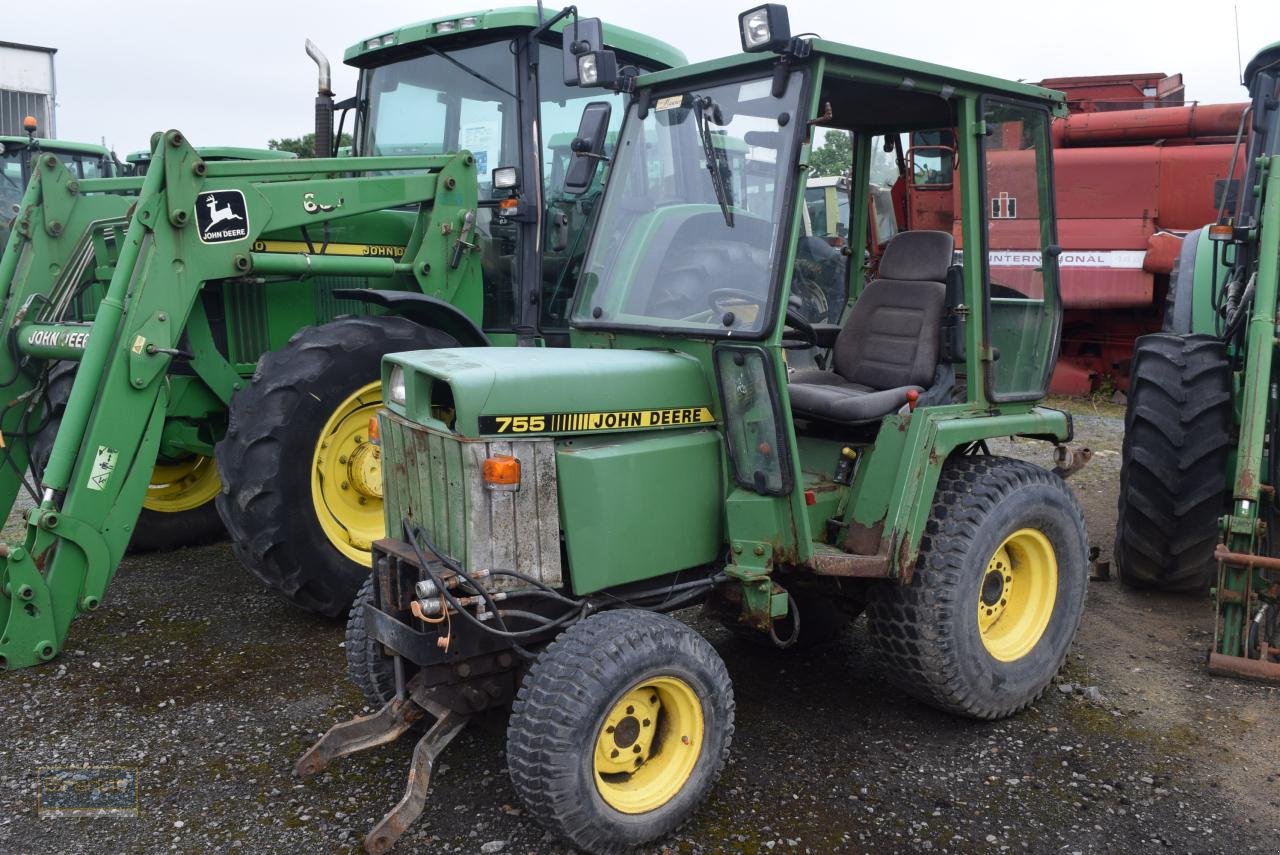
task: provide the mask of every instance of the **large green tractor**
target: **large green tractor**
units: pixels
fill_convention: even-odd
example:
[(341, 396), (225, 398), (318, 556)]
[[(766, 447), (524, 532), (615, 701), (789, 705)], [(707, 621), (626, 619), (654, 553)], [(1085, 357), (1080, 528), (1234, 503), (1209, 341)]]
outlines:
[[(581, 261), (587, 218), (559, 219), (544, 189), (554, 135), (573, 126), (590, 96), (620, 104), (619, 95), (594, 96), (570, 85), (574, 53), (608, 45), (637, 68), (650, 70), (684, 62), (681, 53), (644, 36), (582, 17), (571, 7), (545, 19), (532, 6), (433, 19), (379, 34), (347, 50), (346, 61), (360, 70), (357, 95), (334, 108), (326, 59), (308, 44), (321, 69), (316, 148), (334, 154), (334, 141), (349, 131), (354, 141), (351, 161), (236, 161), (213, 149), (192, 175), (173, 172), (189, 148), (180, 137), (156, 138), (170, 155), (161, 193), (191, 195), (170, 205), (183, 213), (148, 227), (201, 230), (201, 246), (225, 245), (255, 262), (234, 276), (211, 275), (191, 306), (166, 314), (183, 322), (173, 330), (169, 395), (157, 460), (138, 524), (131, 523), (133, 547), (164, 548), (210, 540), (229, 530), (237, 557), (267, 585), (301, 607), (330, 615), (344, 614), (369, 570), (371, 542), (383, 533), (378, 453), (368, 436), (367, 424), (378, 405), (379, 360), (388, 352), (434, 346), (507, 344), (534, 347), (568, 342), (566, 308)], [(142, 177), (119, 185), (91, 184), (45, 160), (33, 184), (11, 252), (30, 256), (0, 269), (0, 284), (10, 315), (50, 323), (96, 322), (145, 187)], [(479, 260), (479, 277), (464, 288), (408, 267), (410, 246), (421, 237), (423, 199), (370, 198), (364, 178), (378, 178), (364, 157), (398, 157), (439, 164), (456, 152), (468, 153), (450, 181), (479, 185), (471, 219), (445, 225)], [(38, 481), (69, 397), (79, 355), (27, 354), (23, 369), (41, 377), (30, 399), (46, 398), (42, 435), (34, 440)], [(340, 177), (332, 196), (300, 195), (286, 203), (300, 215), (294, 227), (260, 230), (246, 219), (253, 183)], [(218, 195), (204, 192), (195, 175), (227, 178)], [(170, 266), (173, 275), (202, 275), (208, 271)], [(210, 347), (218, 356), (202, 362), (191, 355)], [(146, 177), (161, 163), (154, 146)], [(365, 275), (370, 263), (386, 273)]]
[(1244, 158), (1245, 176), (1236, 211), (1223, 207), (1216, 222), (1187, 238), (1172, 279), (1164, 332), (1137, 339), (1126, 416), (1115, 558), (1121, 580), (1134, 587), (1199, 594), (1213, 588), (1216, 605), (1215, 633), (1208, 664), (1214, 672), (1280, 681), (1280, 540), (1276, 487), (1280, 482), (1280, 397), (1275, 373), (1277, 293), (1280, 283), (1280, 42), (1263, 50), (1246, 66), (1245, 79), (1252, 102), (1242, 121), (1233, 159)]
[[(734, 689), (715, 649), (668, 613), (697, 603), (735, 629), (784, 646), (829, 635), (866, 608), (872, 643), (892, 680), (923, 701), (958, 716), (998, 720), (1033, 704), (1061, 665), (1079, 625), (1086, 592), (1088, 547), (1081, 510), (1061, 477), (1034, 464), (990, 454), (988, 440), (1019, 435), (1060, 447), (1071, 439), (1070, 417), (1040, 404), (1057, 352), (1061, 307), (1053, 210), (1050, 119), (1066, 114), (1060, 93), (831, 42), (790, 37), (784, 7), (765, 5), (741, 16), (744, 54), (639, 77), (620, 72), (607, 50), (582, 56), (584, 83), (614, 84), (629, 98), (572, 310), (571, 349), (450, 348), (394, 354), (383, 360), (384, 403), (377, 413), (388, 537), (374, 544), (374, 570), (351, 612), (346, 647), (350, 675), (378, 712), (333, 727), (297, 764), (300, 775), (314, 775), (337, 757), (391, 741), (422, 719), (435, 719), (416, 747), (406, 796), (364, 839), (368, 852), (385, 852), (423, 810), (433, 766), (443, 746), (479, 711), (510, 706), (506, 754), (512, 782), (533, 816), (581, 850), (613, 853), (663, 836), (682, 823), (710, 791), (732, 748)], [(805, 240), (806, 165), (819, 134), (837, 129), (852, 133), (850, 245), (866, 245), (870, 162), (879, 134), (958, 127), (963, 214), (956, 232), (908, 231), (893, 238), (869, 284), (860, 262), (825, 268), (847, 307), (838, 324), (808, 314), (797, 264)], [(605, 105), (591, 105), (573, 144), (578, 174), (594, 171), (610, 115)], [(987, 258), (997, 252), (1038, 254), (1042, 264), (993, 296)], [(1020, 194), (1017, 218), (990, 219), (991, 200)], [(791, 371), (787, 354), (812, 352), (819, 368)]]

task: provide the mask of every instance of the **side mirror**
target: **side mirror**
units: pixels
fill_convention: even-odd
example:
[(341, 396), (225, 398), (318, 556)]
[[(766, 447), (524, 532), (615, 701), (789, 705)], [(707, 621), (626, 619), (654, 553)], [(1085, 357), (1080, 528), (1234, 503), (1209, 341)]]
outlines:
[(600, 161), (605, 160), (604, 149), (612, 107), (608, 101), (589, 102), (584, 108), (577, 135), (571, 145), (573, 155), (566, 173), (563, 190), (568, 194), (577, 196), (586, 193), (591, 187)]
[(574, 22), (566, 26), (562, 34), (564, 84), (575, 86), (579, 84), (578, 58), (583, 55), (602, 50), (604, 45), (601, 20), (597, 18), (575, 18)]

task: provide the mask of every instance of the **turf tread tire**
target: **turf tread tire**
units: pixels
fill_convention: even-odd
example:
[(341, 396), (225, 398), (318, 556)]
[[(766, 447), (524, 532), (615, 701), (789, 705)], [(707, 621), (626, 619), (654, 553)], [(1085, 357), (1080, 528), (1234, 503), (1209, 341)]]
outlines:
[[(508, 724), (507, 759), (512, 783), (533, 817), (577, 847), (591, 853), (618, 853), (670, 834), (683, 824), (710, 791), (728, 758), (734, 730), (734, 701), (732, 684), (724, 664), (709, 643), (689, 627), (665, 615), (632, 609), (596, 613), (566, 630), (542, 652), (522, 681)], [(699, 777), (662, 807), (641, 815), (624, 815), (603, 803), (588, 775), (579, 768), (579, 759), (586, 750), (588, 767), (594, 730), (621, 693), (641, 679), (663, 672), (662, 660), (674, 657), (697, 663), (704, 705), (704, 751), (691, 775)]]
[(1208, 335), (1159, 333), (1139, 338), (1135, 349), (1122, 446), (1117, 530), (1114, 553), (1119, 580), (1130, 587), (1184, 593), (1204, 593), (1217, 575), (1213, 552), (1218, 542), (1218, 524), (1227, 496), (1227, 476), (1232, 438), (1231, 371), (1223, 341)]
[(232, 398), (226, 436), (215, 448), (222, 485), (216, 506), (229, 533), (236, 556), (263, 584), (288, 601), (308, 611), (334, 618), (348, 612), (368, 570), (340, 553), (327, 538), (313, 510), (308, 464), (318, 432), (335, 407), (325, 408), (321, 396), (343, 400), (360, 387), (379, 378), (381, 357), (389, 353), (454, 346), (457, 342), (448, 335), (398, 316), (346, 318), (298, 330), (281, 349), (263, 354), (250, 383)]
[[(950, 459), (942, 469), (912, 579), (908, 584), (885, 583), (874, 587), (867, 608), (872, 646), (886, 665), (889, 680), (920, 701), (947, 712), (976, 719), (997, 720), (1027, 709), (1043, 692), (1062, 665), (1082, 618), (1087, 582), (1087, 539), (1083, 514), (1073, 494), (1060, 477), (1029, 462), (993, 456), (963, 456)], [(1059, 587), (1053, 616), (1036, 646), (1016, 663), (999, 663), (987, 653), (977, 630), (977, 594), (987, 563), (1002, 539), (1028, 523), (1013, 523), (992, 535), (993, 521), (1017, 513), (1057, 529), (1050, 538), (1058, 560)]]

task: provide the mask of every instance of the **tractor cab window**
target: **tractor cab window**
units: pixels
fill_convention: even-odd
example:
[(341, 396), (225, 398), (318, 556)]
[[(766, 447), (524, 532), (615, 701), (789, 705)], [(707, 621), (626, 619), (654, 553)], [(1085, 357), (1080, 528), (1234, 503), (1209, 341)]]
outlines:
[(761, 334), (770, 318), (771, 289), (782, 236), (788, 231), (784, 208), (793, 184), (796, 136), (805, 129), (796, 119), (801, 78), (793, 73), (781, 98), (772, 96), (771, 77), (704, 86), (682, 91), (659, 91), (631, 105), (617, 149), (584, 269), (573, 317), (574, 325), (661, 328), (712, 334)]
[(543, 246), (542, 292), (540, 296), (540, 326), (547, 330), (566, 330), (571, 299), (586, 249), (591, 227), (603, 190), (607, 169), (598, 169), (592, 187), (582, 195), (566, 194), (563, 189), (564, 178), (573, 157), (570, 147), (575, 137), (584, 106), (592, 101), (609, 101), (612, 107), (605, 148), (605, 157), (612, 157), (625, 108), (623, 96), (598, 89), (567, 86), (563, 81), (561, 49), (558, 45), (543, 45), (538, 71), (538, 84), (541, 107), (542, 164), (546, 222)]
[(993, 365), (994, 379), (993, 400), (1030, 400), (1042, 397), (1054, 363), (1060, 316), (1050, 165), (1049, 114), (1041, 108), (986, 99), (983, 109), (988, 134), (983, 139), (983, 181), (988, 301), (988, 336), (998, 355)]
[(0, 153), (0, 222), (7, 222), (15, 212), (14, 206), (19, 204), (26, 188), (23, 178), (23, 160), (29, 156), (25, 149), (16, 148), (12, 151)]
[(367, 106), (357, 136), (357, 152), (365, 156), (432, 155), (468, 150), (474, 155), (481, 203), (476, 226), (484, 285), (483, 326), (487, 329), (511, 329), (518, 278), (518, 225), (494, 217), (496, 202), (508, 192), (492, 188), (492, 169), (519, 164), (519, 120), (516, 101), (516, 59), (508, 39), (449, 51), (449, 59), (431, 53), (367, 70), (362, 84)]
[(955, 156), (954, 134), (950, 129), (913, 132), (911, 136), (911, 146), (908, 152), (908, 159), (912, 183), (915, 188), (944, 190), (950, 189), (953, 183)]

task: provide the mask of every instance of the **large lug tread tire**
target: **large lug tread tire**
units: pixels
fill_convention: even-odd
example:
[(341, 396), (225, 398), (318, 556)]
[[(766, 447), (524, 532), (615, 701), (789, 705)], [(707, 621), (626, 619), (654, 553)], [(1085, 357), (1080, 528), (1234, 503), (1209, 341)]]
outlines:
[[(594, 853), (623, 852), (671, 833), (686, 821), (712, 788), (728, 757), (734, 729), (734, 699), (731, 681), (722, 661), (710, 644), (692, 629), (668, 616), (639, 610), (625, 609), (594, 614), (566, 630), (542, 652), (523, 680), (509, 718), (507, 741), (508, 764), (512, 782), (533, 817), (583, 851)], [(599, 792), (592, 762), (596, 738), (611, 708), (631, 688), (664, 675), (680, 679), (696, 692), (703, 721), (703, 744), (697, 760), (683, 786), (662, 805), (642, 813), (624, 813), (607, 804)]]
[[(182, 511), (169, 513), (143, 508), (135, 525), (133, 534), (127, 548), (128, 553), (158, 552), (211, 544), (225, 539), (226, 531), (213, 500), (197, 507)], [(48, 382), (49, 420), (33, 439), (31, 448), (32, 470), (37, 474), (42, 473), (52, 448), (70, 392), (78, 362), (59, 362), (50, 369)]]
[(1206, 591), (1215, 578), (1216, 564), (1212, 554), (1219, 539), (1218, 522), (1225, 506), (1232, 435), (1231, 371), (1223, 342), (1211, 336), (1160, 333), (1138, 338), (1131, 375), (1122, 448), (1117, 530), (1114, 553), (1119, 579), (1129, 587), (1195, 594)]
[(370, 639), (367, 634), (364, 621), (365, 605), (373, 600), (373, 578), (370, 574), (362, 584), (351, 607), (346, 627), (345, 640), (345, 652), (348, 676), (372, 708), (379, 709), (393, 698), (396, 690), (393, 658), (385, 655), (381, 644)]
[[(1062, 478), (1025, 461), (991, 456), (969, 456), (950, 459), (943, 468), (910, 584), (882, 583), (873, 588), (868, 608), (871, 644), (887, 666), (888, 678), (907, 693), (944, 712), (991, 721), (1010, 716), (1028, 707), (1041, 695), (1063, 663), (1082, 617), (1087, 586), (1087, 538), (1082, 510)], [(988, 564), (1007, 538), (1027, 528), (1044, 536), (1052, 546), (1057, 566), (1057, 588), (1047, 623), (1029, 651), (1009, 661), (1000, 661), (988, 651), (979, 627), (977, 609)]]
[(231, 536), (233, 550), (243, 565), (276, 594), (306, 610), (333, 618), (347, 613), (369, 569), (343, 555), (326, 536), (313, 506), (311, 479), (314, 452), (321, 427), (341, 403), (363, 386), (379, 379), (382, 357), (389, 353), (453, 346), (457, 342), (444, 333), (396, 316), (347, 318), (300, 330), (281, 349), (264, 354), (250, 383), (231, 402), (227, 434), (214, 450), (223, 486), (217, 500), (217, 509)]

